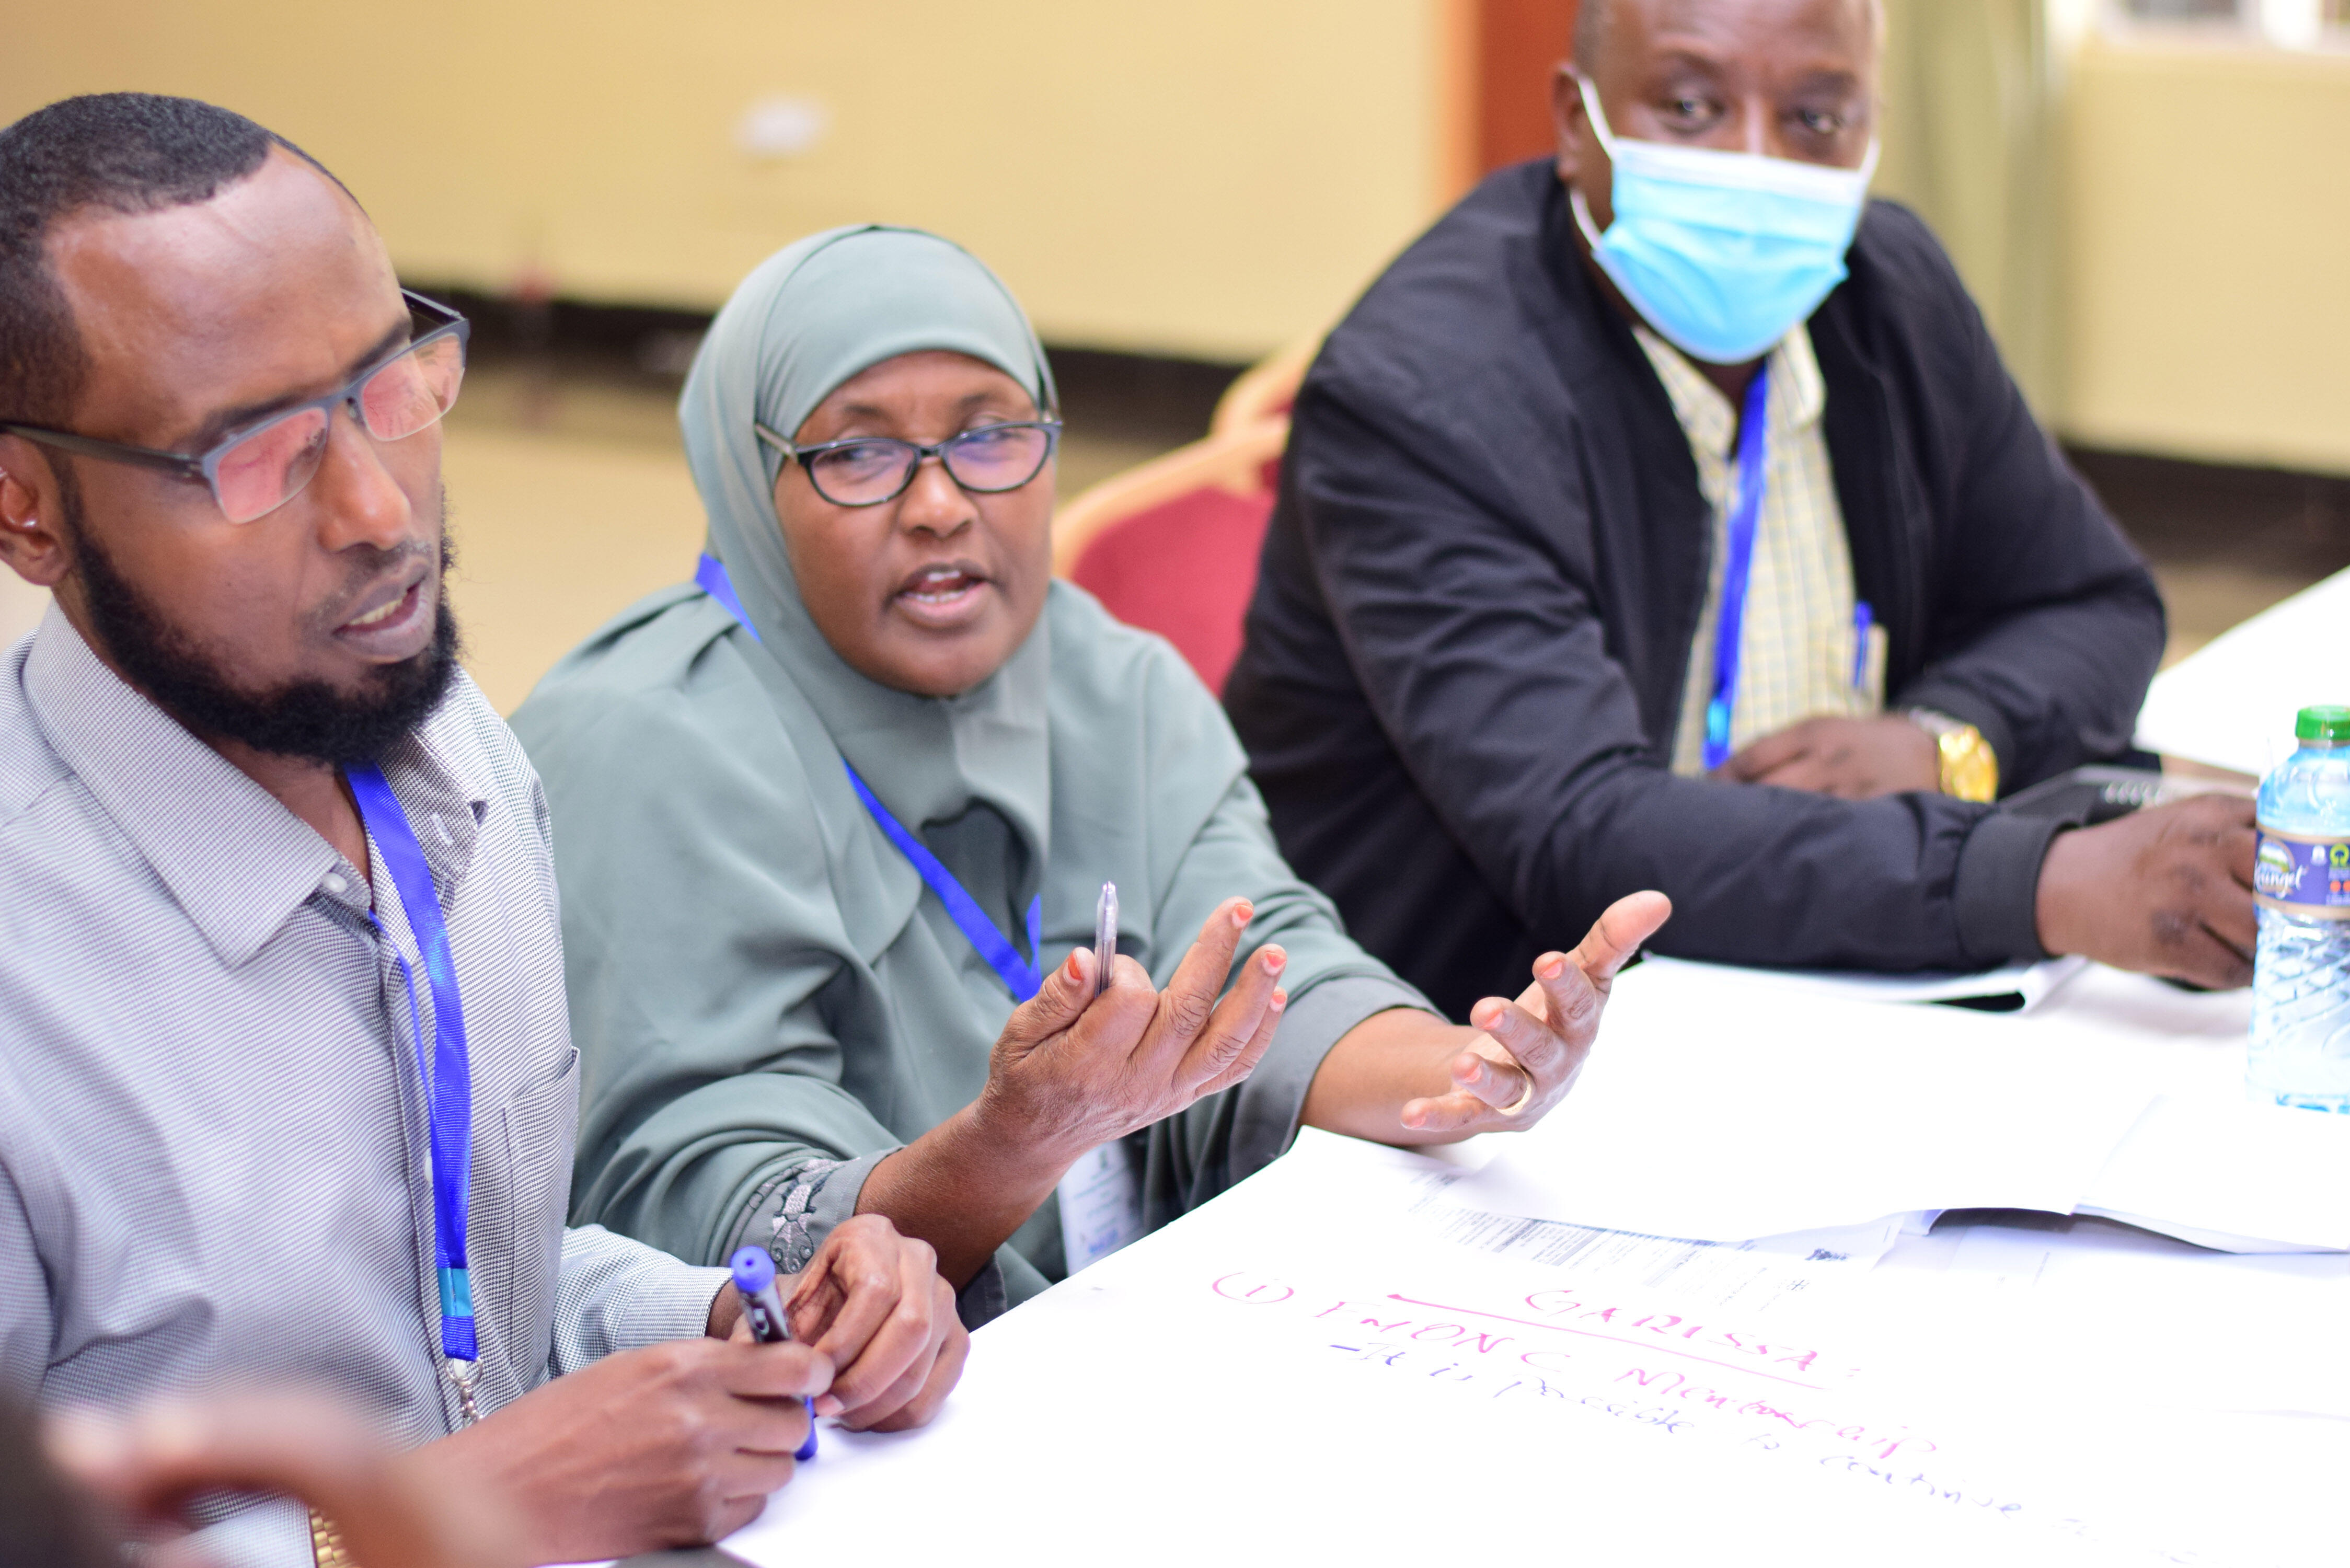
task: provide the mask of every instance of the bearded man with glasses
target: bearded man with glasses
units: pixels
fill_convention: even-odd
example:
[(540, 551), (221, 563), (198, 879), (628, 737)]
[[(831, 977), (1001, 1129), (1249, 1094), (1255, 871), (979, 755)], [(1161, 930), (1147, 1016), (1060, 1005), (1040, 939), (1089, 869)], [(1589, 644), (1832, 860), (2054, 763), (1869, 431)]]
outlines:
[[(0, 658), (0, 1389), (52, 1404), (120, 1407), (248, 1378), (324, 1385), (367, 1409), (387, 1437), (502, 1495), (523, 1521), (530, 1561), (581, 1560), (713, 1539), (749, 1519), (788, 1477), (814, 1412), (871, 1427), (926, 1420), (957, 1376), (967, 1341), (928, 1250), (872, 1216), (809, 1260), (789, 1310), (799, 1345), (753, 1345), (727, 1276), (566, 1219), (577, 1100), (544, 794), (512, 736), (455, 663), (438, 425), (462, 385), (466, 327), (451, 310), (399, 288), (381, 242), (348, 191), (298, 149), (236, 115), (190, 100), (120, 93), (65, 100), (0, 131), (0, 559), (55, 597), (39, 628)], [(194, 1511), (224, 1561), (287, 1564), (336, 1561), (332, 1525), (289, 1505), (214, 1496)]]

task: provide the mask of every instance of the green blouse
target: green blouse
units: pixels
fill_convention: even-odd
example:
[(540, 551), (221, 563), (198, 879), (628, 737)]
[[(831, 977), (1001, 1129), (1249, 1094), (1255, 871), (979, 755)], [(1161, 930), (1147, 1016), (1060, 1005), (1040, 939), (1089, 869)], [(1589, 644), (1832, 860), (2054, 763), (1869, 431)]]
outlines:
[[(1119, 946), (1163, 986), (1215, 904), (1244, 893), (1258, 911), (1243, 940), (1285, 947), (1291, 1002), (1271, 1050), (1251, 1079), (1136, 1136), (1149, 1224), (1160, 1223), (1257, 1169), (1288, 1147), (1313, 1074), (1338, 1037), (1375, 1012), (1429, 1004), (1347, 938), (1329, 901), (1291, 872), (1276, 848), (1242, 751), (1216, 701), (1166, 642), (1117, 623), (1084, 591), (1056, 581), (1038, 627), (1000, 674), (963, 699), (927, 699), (869, 689), (870, 722), (811, 703), (806, 680), (690, 586), (653, 595), (603, 628), (552, 671), (513, 721), (543, 779), (552, 815), (573, 1033), (584, 1067), (574, 1219), (607, 1225), (696, 1262), (718, 1262), (745, 1241), (771, 1244), (785, 1268), (798, 1268), (829, 1228), (855, 1212), (861, 1186), (877, 1161), (976, 1098), (1014, 998), (852, 794), (843, 749), (870, 786), (1022, 946), (1029, 900), (1043, 895), (1042, 972), (1091, 940), (1097, 890), (1107, 879), (1121, 889)], [(1062, 1274), (1058, 1213), (1047, 1200), (965, 1294), (965, 1317), (982, 1321)], [(824, 681), (862, 680), (834, 660)]]

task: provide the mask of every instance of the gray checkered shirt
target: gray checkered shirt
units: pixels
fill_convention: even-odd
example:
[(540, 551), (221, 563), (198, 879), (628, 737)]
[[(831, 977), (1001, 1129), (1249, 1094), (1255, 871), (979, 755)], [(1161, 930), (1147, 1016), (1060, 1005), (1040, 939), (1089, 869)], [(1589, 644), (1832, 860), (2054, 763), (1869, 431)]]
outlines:
[[(418, 972), (417, 1002), (431, 1030), (431, 994), (390, 877), (378, 875), (380, 934), (361, 873), (265, 791), (110, 672), (53, 607), (34, 634), (0, 657), (0, 1386), (51, 1403), (114, 1406), (246, 1378), (326, 1384), (371, 1411), (398, 1440), (419, 1443), (453, 1429), (460, 1414), (440, 1359), (424, 1080), (395, 946)], [(579, 1073), (568, 1030), (546, 811), (536, 777), (504, 723), (462, 676), (447, 701), (380, 762), (415, 827), (444, 905), (470, 1042), (474, 1119), (469, 1253), (481, 1347), (476, 1396), (484, 1414), (553, 1376), (617, 1350), (701, 1333), (723, 1271), (693, 1268), (598, 1228), (565, 1229)], [(274, 1504), (227, 1526), (242, 1561), (308, 1563), (299, 1512)]]

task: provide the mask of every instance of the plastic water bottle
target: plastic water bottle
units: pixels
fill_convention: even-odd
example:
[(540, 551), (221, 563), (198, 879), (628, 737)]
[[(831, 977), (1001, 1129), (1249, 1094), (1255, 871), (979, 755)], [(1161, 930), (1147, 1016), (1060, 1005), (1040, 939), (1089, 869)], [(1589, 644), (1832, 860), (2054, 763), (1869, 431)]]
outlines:
[(2350, 1114), (2350, 707), (2330, 706), (2302, 709), (2295, 727), (2300, 748), (2265, 780), (2258, 794), (2259, 845), (2255, 870), (2258, 929), (2254, 1009), (2247, 1070), (2247, 1094), (2263, 1103)]

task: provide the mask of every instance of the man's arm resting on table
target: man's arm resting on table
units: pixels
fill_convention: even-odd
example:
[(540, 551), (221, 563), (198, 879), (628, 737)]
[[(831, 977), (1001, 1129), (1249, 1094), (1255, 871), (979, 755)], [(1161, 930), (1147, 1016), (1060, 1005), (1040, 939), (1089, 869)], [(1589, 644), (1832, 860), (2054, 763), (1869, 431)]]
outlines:
[(2110, 822), (2062, 832), (2050, 843), (2037, 879), (2033, 906), (2041, 945), (2053, 954), (2080, 954), (2125, 969), (2169, 976), (2217, 990), (2250, 984), (2257, 929), (2251, 888), (2258, 837), (2252, 801), (2216, 793), (2142, 810)]
[[(1489, 486), (1474, 492), (1410, 453), (1443, 448), (1446, 431), (1355, 388), (1347, 396), (1302, 399), (1289, 494), (1331, 617), (1346, 630), (1347, 653), (1366, 701), (1436, 817), (1515, 919), (1536, 931), (1572, 932), (1616, 891), (1659, 888), (1679, 908), (1663, 950), (1721, 961), (1957, 969), (1969, 962), (1950, 898), (1960, 848), (1980, 808), (1906, 799), (1853, 804), (1675, 777), (1652, 758), (1631, 671), (1610, 652), (1587, 558), (1546, 551), (1544, 528)], [(1587, 516), (1563, 516), (1554, 528), (1571, 540), (1596, 528)]]

